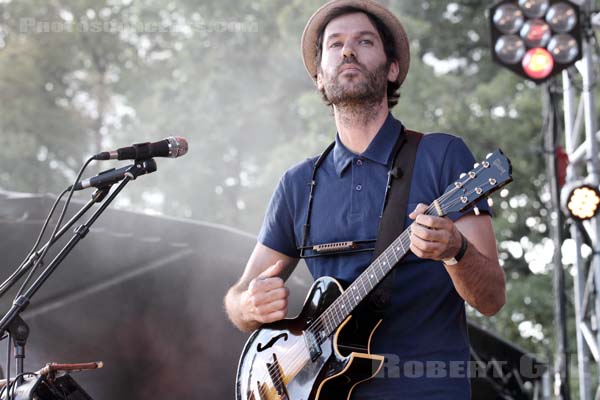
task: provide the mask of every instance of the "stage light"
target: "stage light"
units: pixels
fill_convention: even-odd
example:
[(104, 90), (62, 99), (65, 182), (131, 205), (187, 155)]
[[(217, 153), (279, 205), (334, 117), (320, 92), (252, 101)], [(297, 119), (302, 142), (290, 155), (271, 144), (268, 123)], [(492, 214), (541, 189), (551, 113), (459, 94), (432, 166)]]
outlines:
[(581, 182), (575, 182), (564, 187), (561, 194), (562, 200), (561, 201), (564, 211), (574, 219), (581, 221), (590, 219), (597, 215), (600, 208), (600, 192), (598, 188)]
[(552, 56), (545, 48), (534, 48), (527, 51), (522, 61), (522, 66), (527, 76), (539, 80), (547, 78), (554, 68), (554, 61)]
[(553, 31), (560, 33), (564, 33), (572, 30), (575, 26), (577, 22), (577, 17), (575, 9), (571, 6), (565, 3), (561, 3), (556, 4), (551, 7), (546, 15), (546, 21), (550, 26)]
[(519, 7), (523, 10), (523, 12), (526, 16), (530, 18), (539, 18), (545, 15), (546, 11), (548, 10), (549, 4), (548, 0), (518, 0)]
[(576, 42), (575, 38), (570, 35), (566, 34), (560, 34), (554, 36), (550, 41), (548, 45), (548, 50), (552, 55), (555, 60), (560, 63), (566, 64), (571, 63), (577, 58), (578, 54), (577, 42)]
[(543, 82), (571, 65), (582, 57), (581, 36), (581, 26), (579, 20), (579, 6), (571, 1), (561, 0), (498, 0), (490, 9), (490, 19), (492, 46), (492, 54), (495, 61), (522, 76), (537, 83)]
[(521, 36), (524, 40), (527, 46), (531, 48), (534, 47), (545, 47), (548, 43), (552, 35), (550, 30), (550, 26), (545, 22), (539, 19), (534, 19), (526, 22), (523, 26), (520, 33)]
[(502, 33), (507, 34), (517, 33), (521, 28), (524, 22), (524, 17), (522, 12), (516, 5), (512, 4), (506, 4), (501, 6), (496, 9), (493, 15), (493, 22), (495, 25)]
[(496, 46), (495, 50), (497, 55), (504, 63), (509, 64), (513, 64), (517, 63), (522, 60), (525, 53), (526, 48), (524, 43), (518, 36), (514, 35), (504, 35), (496, 42)]

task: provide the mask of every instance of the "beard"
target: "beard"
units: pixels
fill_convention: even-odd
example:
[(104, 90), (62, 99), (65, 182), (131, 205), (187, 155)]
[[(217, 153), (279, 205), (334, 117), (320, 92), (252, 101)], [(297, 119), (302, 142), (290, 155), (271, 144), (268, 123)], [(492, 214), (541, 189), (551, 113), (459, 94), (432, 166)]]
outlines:
[[(389, 69), (389, 64), (385, 62), (376, 67), (373, 71), (369, 71), (365, 66), (359, 63), (353, 56), (347, 59), (337, 68), (335, 76), (330, 76), (324, 75), (325, 80), (322, 93), (327, 102), (338, 107), (343, 107), (363, 105), (372, 105), (379, 104), (386, 94), (388, 81), (387, 76)], [(352, 64), (357, 65), (364, 77), (364, 80), (357, 76), (345, 78), (341, 78), (340, 68), (346, 64)], [(340, 79), (344, 79), (343, 83)]]

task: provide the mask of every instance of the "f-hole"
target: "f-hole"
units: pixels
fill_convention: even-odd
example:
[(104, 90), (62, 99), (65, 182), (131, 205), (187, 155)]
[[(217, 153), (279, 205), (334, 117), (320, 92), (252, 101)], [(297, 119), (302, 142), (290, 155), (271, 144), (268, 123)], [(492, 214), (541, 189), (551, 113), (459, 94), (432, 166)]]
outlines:
[(273, 346), (278, 340), (282, 338), (286, 341), (287, 341), (288, 337), (288, 333), (282, 333), (278, 335), (277, 335), (272, 338), (263, 346), (264, 345), (260, 342), (257, 346), (257, 352), (261, 352)]

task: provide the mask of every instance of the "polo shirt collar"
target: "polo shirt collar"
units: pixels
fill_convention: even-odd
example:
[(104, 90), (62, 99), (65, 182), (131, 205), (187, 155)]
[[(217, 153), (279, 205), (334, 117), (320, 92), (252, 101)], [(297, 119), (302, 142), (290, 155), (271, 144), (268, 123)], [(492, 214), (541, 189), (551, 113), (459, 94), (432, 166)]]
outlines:
[(362, 154), (358, 155), (352, 152), (344, 146), (340, 139), (339, 134), (336, 134), (335, 144), (333, 150), (333, 162), (337, 175), (340, 177), (347, 166), (358, 156), (365, 158), (383, 165), (389, 166), (393, 155), (393, 150), (401, 132), (403, 129), (402, 124), (389, 113), (386, 119), (376, 135), (367, 148)]

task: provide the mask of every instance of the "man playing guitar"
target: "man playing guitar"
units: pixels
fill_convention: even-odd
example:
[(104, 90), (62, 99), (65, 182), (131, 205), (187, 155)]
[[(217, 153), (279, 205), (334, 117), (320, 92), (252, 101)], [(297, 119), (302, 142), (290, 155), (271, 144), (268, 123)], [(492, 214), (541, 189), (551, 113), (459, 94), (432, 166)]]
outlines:
[[(286, 317), (289, 292), (284, 282), (305, 252), (303, 246), (309, 244), (369, 241), (376, 238), (394, 155), (394, 145), (404, 133), (404, 126), (389, 113), (399, 99), (398, 91), (407, 74), (409, 65), (409, 44), (402, 24), (389, 10), (372, 0), (332, 0), (316, 11), (307, 23), (302, 40), (303, 59), (307, 70), (328, 105), (332, 106), (337, 132), (334, 146), (315, 170), (316, 157), (307, 159), (286, 171), (273, 194), (255, 247), (240, 279), (226, 294), (225, 305), (229, 318), (241, 330), (250, 331)], [(418, 145), (408, 196), (406, 224), (415, 221), (411, 228), (410, 251), (394, 269), (390, 297), (383, 321), (372, 337), (371, 352), (385, 355), (388, 364), (377, 377), (357, 386), (352, 392), (352, 399), (470, 399), (470, 390), (466, 366), (469, 359), (469, 348), (464, 301), (486, 316), (498, 313), (505, 301), (505, 278), (498, 261), (496, 242), (487, 204), (479, 202), (480, 213), (467, 212), (441, 217), (424, 214), (427, 208), (460, 174), (473, 168), (473, 157), (461, 138), (449, 134), (434, 133), (423, 136)], [(331, 276), (351, 283), (372, 261), (372, 251), (341, 252), (331, 255), (307, 257), (306, 261), (313, 277)], [(316, 186), (310, 186), (314, 172)]]

